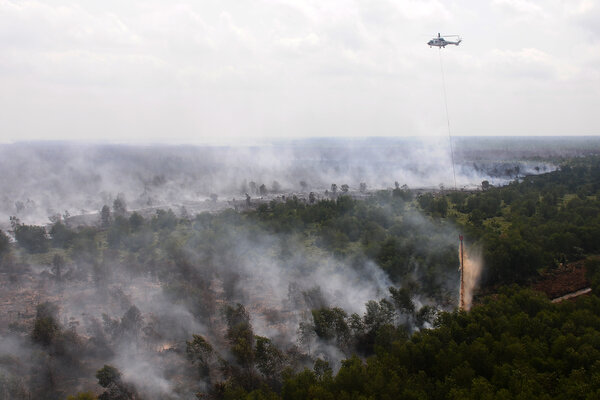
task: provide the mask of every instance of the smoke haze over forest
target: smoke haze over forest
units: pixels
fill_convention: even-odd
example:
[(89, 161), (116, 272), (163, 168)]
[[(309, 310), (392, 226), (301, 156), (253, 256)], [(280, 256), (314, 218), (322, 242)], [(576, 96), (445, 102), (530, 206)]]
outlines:
[[(469, 309), (480, 284), (521, 281), (544, 265), (579, 256), (584, 249), (594, 249), (594, 227), (584, 228), (581, 242), (552, 233), (553, 253), (541, 255), (536, 244), (514, 244), (503, 231), (510, 212), (534, 216), (551, 215), (560, 195), (569, 200), (567, 209), (577, 207), (589, 214), (593, 184), (583, 185), (572, 195), (568, 184), (554, 184), (557, 174), (567, 174), (566, 182), (595, 176), (593, 170), (564, 167), (564, 160), (585, 160), (600, 148), (598, 138), (575, 138), (458, 138), (453, 141), (458, 191), (453, 190), (452, 159), (447, 141), (407, 139), (319, 139), (274, 142), (253, 146), (132, 146), (57, 142), (21, 143), (0, 146), (3, 231), (0, 235), (0, 388), (15, 399), (33, 397), (55, 399), (79, 392), (92, 391), (110, 393), (153, 399), (192, 400), (199, 392), (222, 399), (221, 390), (255, 390), (262, 383), (279, 392), (286, 372), (325, 368), (335, 374), (353, 354), (365, 358), (435, 324), (436, 317), (457, 308), (460, 283), (458, 237), (465, 233), (465, 309)], [(550, 194), (518, 196), (518, 190), (533, 190), (535, 178), (550, 182)], [(487, 240), (499, 240), (500, 244), (484, 246)], [(595, 220), (578, 220), (582, 226)]]
[[(216, 194), (221, 203), (217, 208), (228, 207), (224, 200), (243, 199), (247, 192), (251, 196), (314, 192), (321, 195), (335, 183), (339, 186), (346, 184), (351, 191), (357, 191), (363, 182), (368, 190), (391, 188), (397, 183), (415, 188), (453, 187), (452, 163), (448, 139), (418, 139), (412, 138), (374, 139), (320, 139), (272, 142), (254, 146), (128, 146), (59, 142), (18, 143), (0, 146), (0, 166), (4, 172), (0, 180), (0, 213), (4, 227), (10, 215), (17, 215), (24, 221), (46, 223), (48, 217), (67, 212), (71, 215), (98, 212), (103, 205), (110, 204), (121, 194), (130, 209), (171, 206), (176, 211), (186, 204), (190, 212), (215, 207), (203, 202)], [(493, 184), (503, 184), (519, 176), (550, 171), (555, 168), (552, 159), (564, 156), (582, 155), (600, 146), (598, 139), (583, 138), (555, 138), (456, 138), (453, 143), (455, 154), (457, 186), (471, 188), (486, 180)], [(257, 190), (263, 183), (267, 192)]]

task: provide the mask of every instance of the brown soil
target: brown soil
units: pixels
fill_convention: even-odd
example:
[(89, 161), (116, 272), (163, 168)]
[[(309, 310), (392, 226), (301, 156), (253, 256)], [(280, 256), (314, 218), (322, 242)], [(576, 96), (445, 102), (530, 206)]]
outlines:
[(590, 283), (586, 277), (586, 270), (583, 259), (579, 261), (562, 266), (543, 275), (540, 280), (532, 285), (533, 289), (543, 292), (551, 299), (557, 298), (576, 291), (589, 287)]

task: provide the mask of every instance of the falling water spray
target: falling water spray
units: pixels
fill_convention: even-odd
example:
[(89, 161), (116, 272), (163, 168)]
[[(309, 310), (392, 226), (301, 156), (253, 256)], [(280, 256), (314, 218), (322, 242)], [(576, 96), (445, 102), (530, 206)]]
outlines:
[(460, 311), (465, 309), (464, 296), (464, 255), (463, 240), (463, 236), (459, 234), (460, 244), (460, 268), (459, 266), (460, 272), (460, 290), (459, 303), (459, 307)]
[(470, 249), (467, 251), (463, 242), (463, 236), (459, 234), (460, 244), (459, 250), (460, 268), (460, 284), (459, 307), (460, 310), (469, 311), (472, 305), (472, 300), (474, 291), (479, 281), (482, 268), (482, 263), (480, 253), (475, 249)]

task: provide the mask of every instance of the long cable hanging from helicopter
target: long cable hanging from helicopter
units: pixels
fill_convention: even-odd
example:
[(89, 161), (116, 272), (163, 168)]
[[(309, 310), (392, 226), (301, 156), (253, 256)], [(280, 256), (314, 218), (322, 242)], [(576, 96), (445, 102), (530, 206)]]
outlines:
[(452, 139), (451, 135), (450, 122), (448, 108), (446, 87), (445, 80), (445, 76), (443, 66), (442, 56), (441, 51), (442, 53), (442, 49), (440, 46), (439, 51), (439, 55), (440, 67), (442, 79), (443, 94), (445, 109), (449, 143), (450, 147), (452, 165), (454, 188), (455, 192), (457, 190), (457, 186), (455, 168), (455, 163), (454, 156)]
[(452, 165), (454, 188), (455, 192), (457, 190), (457, 186), (455, 168), (455, 164), (453, 146), (451, 134), (449, 113), (448, 110), (447, 94), (446, 89), (445, 77), (442, 58), (442, 48), (444, 48), (448, 45), (454, 45), (458, 46), (462, 41), (462, 38), (458, 35), (445, 35), (445, 37), (456, 37), (457, 41), (451, 41), (447, 40), (438, 33), (437, 37), (430, 40), (427, 44), (431, 47), (438, 47), (439, 51), (440, 68), (442, 80), (443, 94), (445, 109), (449, 142), (450, 148)]
[[(457, 41), (448, 41), (438, 33), (437, 37), (430, 40), (427, 44), (431, 47), (435, 46), (439, 48), (439, 52), (440, 68), (442, 79), (443, 94), (446, 116), (449, 142), (450, 146), (454, 186), (455, 192), (457, 189), (454, 154), (450, 125), (450, 121), (448, 109), (447, 96), (442, 57), (442, 48), (444, 48), (448, 45), (454, 45), (458, 46), (462, 40), (459, 35), (446, 35), (446, 37), (457, 37)], [(459, 252), (460, 287), (459, 296), (459, 310), (465, 310), (464, 276), (464, 260), (463, 235), (459, 234), (460, 245)]]

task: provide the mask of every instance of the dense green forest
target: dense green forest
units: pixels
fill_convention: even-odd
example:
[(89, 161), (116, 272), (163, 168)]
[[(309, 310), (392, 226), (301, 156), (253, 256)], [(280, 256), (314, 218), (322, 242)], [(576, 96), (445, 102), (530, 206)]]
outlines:
[[(97, 226), (77, 227), (58, 219), (47, 229), (10, 219), (16, 244), (0, 232), (0, 268), (15, 282), (25, 285), (23, 276), (41, 266), (49, 267), (43, 277), (54, 296), (38, 305), (32, 321), (13, 321), (2, 336), (30, 350), (0, 359), (0, 393), (6, 398), (49, 398), (104, 399), (179, 398), (272, 399), (487, 399), (538, 398), (591, 399), (600, 397), (600, 300), (597, 296), (600, 279), (600, 265), (595, 257), (600, 251), (600, 158), (590, 157), (566, 161), (558, 171), (521, 178), (498, 188), (483, 181), (481, 190), (418, 192), (397, 183), (394, 190), (379, 191), (360, 201), (342, 193), (311, 204), (294, 197), (257, 205), (253, 210), (177, 217), (171, 210), (158, 210), (150, 217), (128, 212), (122, 198), (101, 210)], [(581, 299), (554, 304), (544, 295), (526, 288), (542, 273), (584, 258), (594, 291)], [(163, 345), (167, 340), (173, 344), (153, 357), (151, 363), (164, 363), (163, 377), (179, 382), (167, 393), (149, 395), (141, 379), (110, 364), (126, 345), (139, 351)], [(482, 252), (484, 268), (479, 299), (470, 312), (456, 311), (458, 282), (458, 233), (464, 233), (468, 247)], [(122, 315), (102, 314), (101, 319), (60, 318), (65, 313), (51, 298), (69, 299), (90, 282), (96, 301), (121, 301)], [(172, 308), (143, 315), (144, 307), (114, 289), (115, 282), (155, 285)], [(272, 310), (250, 304), (262, 287), (257, 281), (284, 282), (281, 310)], [(354, 290), (384, 286), (385, 291), (368, 300), (362, 312), (345, 309), (353, 305)], [(333, 272), (354, 278), (339, 283), (333, 296), (325, 288)], [(179, 306), (198, 324), (185, 327), (171, 314)], [(78, 392), (77, 380), (98, 380), (94, 393)], [(275, 325), (285, 325), (273, 338), (263, 334)], [(314, 275), (314, 284), (302, 287), (300, 277)], [(383, 270), (385, 279), (372, 277)]]

